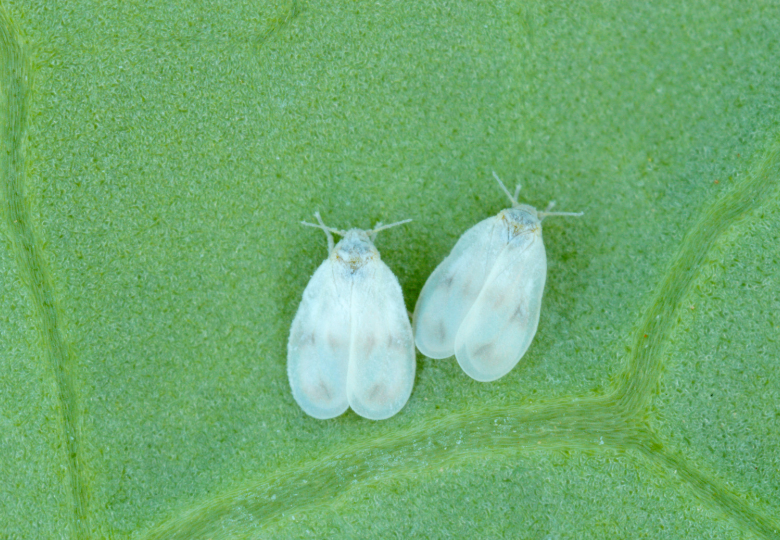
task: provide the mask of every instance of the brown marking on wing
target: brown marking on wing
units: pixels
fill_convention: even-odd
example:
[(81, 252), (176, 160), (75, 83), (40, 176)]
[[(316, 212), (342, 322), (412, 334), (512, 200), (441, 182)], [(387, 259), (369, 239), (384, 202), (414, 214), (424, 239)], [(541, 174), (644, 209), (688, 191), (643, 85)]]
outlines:
[(402, 350), (406, 348), (405, 345), (404, 340), (396, 338), (390, 335), (387, 340), (387, 348), (391, 350)]
[(528, 316), (528, 312), (525, 304), (521, 302), (517, 308), (514, 312), (511, 317), (511, 321), (518, 321), (523, 325), (527, 320)]
[(507, 295), (498, 294), (493, 296), (493, 310), (497, 310), (503, 306), (503, 305), (507, 300)]
[(363, 344), (365, 348), (366, 352), (366, 356), (370, 356), (371, 351), (375, 348), (376, 344), (376, 336), (372, 334), (368, 336)]
[(365, 395), (368, 400), (375, 403), (382, 403), (386, 402), (387, 398), (387, 390), (385, 385), (381, 384), (374, 384), (371, 388)]
[(444, 341), (447, 337), (447, 330), (446, 328), (443, 320), (441, 320), (437, 326), (436, 329), (436, 336), (440, 341)]
[(328, 342), (329, 347), (330, 347), (335, 350), (336, 349), (340, 348), (342, 344), (342, 340), (339, 338), (334, 334), (328, 334), (327, 342)]
[(489, 358), (489, 354), (495, 346), (490, 343), (487, 344), (483, 345), (474, 350), (473, 357)]
[(330, 401), (332, 398), (331, 391), (329, 387), (326, 383), (324, 379), (319, 379), (318, 382), (307, 387), (306, 391), (304, 392), (314, 400), (319, 401), (325, 400)]

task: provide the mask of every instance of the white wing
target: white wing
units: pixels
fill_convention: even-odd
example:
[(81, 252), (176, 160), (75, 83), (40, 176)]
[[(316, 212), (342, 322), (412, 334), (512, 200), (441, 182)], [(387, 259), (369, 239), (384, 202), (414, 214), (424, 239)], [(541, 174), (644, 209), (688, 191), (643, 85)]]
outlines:
[(498, 258), (480, 293), (457, 332), (455, 355), (463, 370), (470, 376), (479, 381), (491, 381), (500, 378), (513, 368), (528, 349), (537, 329), (546, 274), (546, 256), (541, 233), (518, 236), (510, 242)]
[(288, 345), (288, 375), (294, 398), (306, 413), (318, 419), (333, 418), (343, 413), (348, 407), (346, 389), (349, 357), (351, 316), (349, 284), (340, 279), (330, 260), (326, 260), (313, 275), (304, 292), (302, 300), (292, 325)]
[(352, 339), (347, 384), (347, 396), (349, 404), (356, 413), (368, 419), (378, 420), (391, 417), (403, 408), (411, 393), (416, 369), (414, 344), (412, 332), (399, 283), (389, 268), (380, 259), (368, 263), (356, 273), (352, 288)]
[(455, 354), (455, 341), (458, 330), (467, 314), (476, 300), (499, 254), (506, 245), (504, 230), (496, 216), (482, 221), (465, 232), (458, 241), (451, 252), (439, 265), (429, 277), (424, 286), (417, 301), (413, 318), (415, 340), (418, 348), (422, 353), (431, 358), (446, 358)]

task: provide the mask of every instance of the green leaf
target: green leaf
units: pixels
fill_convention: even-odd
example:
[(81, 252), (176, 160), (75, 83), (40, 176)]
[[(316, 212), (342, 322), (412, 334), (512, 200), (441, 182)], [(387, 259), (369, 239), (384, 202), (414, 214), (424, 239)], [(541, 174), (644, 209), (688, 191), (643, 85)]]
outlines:
[[(546, 1), (480, 3), (420, 2), (153, 2), (11, 0), (0, 5), (0, 292), (0, 537), (85, 539), (240, 538), (775, 538), (780, 536), (780, 339), (780, 124), (780, 10), (774, 2), (596, 2), (568, 6)], [(490, 176), (493, 169), (509, 184), (522, 183), (521, 200), (542, 208), (554, 198), (560, 211), (584, 211), (584, 218), (545, 220), (548, 278), (538, 335), (522, 362), (500, 381), (479, 384), (463, 374), (455, 361), (419, 358), (415, 388), (407, 406), (389, 421), (370, 422), (350, 412), (327, 422), (306, 417), (291, 396), (286, 375), (286, 336), (306, 282), (327, 253), (323, 235), (297, 224), (318, 209), (331, 226), (347, 229), (413, 217), (413, 224), (383, 232), (376, 245), (402, 285), (409, 310), (427, 277), (467, 228), (508, 205)]]

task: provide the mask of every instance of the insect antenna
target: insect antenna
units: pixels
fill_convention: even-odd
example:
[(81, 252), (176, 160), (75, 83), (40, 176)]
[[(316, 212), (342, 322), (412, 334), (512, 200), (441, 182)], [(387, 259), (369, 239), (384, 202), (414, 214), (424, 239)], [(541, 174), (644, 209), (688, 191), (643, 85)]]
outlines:
[(504, 184), (500, 179), (495, 171), (492, 171), (493, 176), (499, 184), (501, 188), (510, 200), (515, 207), (520, 205), (516, 197), (518, 197), (521, 186), (519, 183), (517, 184), (514, 196), (511, 194)]
[(563, 216), (580, 217), (585, 214), (582, 212), (538, 212), (537, 215), (542, 219), (549, 216)]
[(538, 216), (541, 220), (549, 216), (569, 216), (578, 217), (583, 215), (583, 212), (577, 212), (579, 213), (571, 212), (551, 212), (550, 210), (554, 207), (556, 203), (555, 201), (551, 201), (545, 210), (537, 213)]
[(317, 220), (319, 224), (314, 224), (303, 221), (300, 223), (303, 225), (321, 229), (325, 232), (327, 238), (328, 244), (328, 253), (332, 252), (335, 246), (335, 242), (331, 233), (336, 234), (343, 236), (347, 233), (345, 231), (329, 227), (325, 225), (320, 215), (319, 211), (315, 211), (314, 215)]
[[(581, 212), (553, 212), (549, 211), (556, 205), (555, 201), (551, 201), (545, 210), (537, 213), (540, 220), (549, 216), (567, 216), (578, 217), (584, 214)], [(508, 196), (515, 207), (520, 205), (517, 199), (522, 185), (517, 184), (514, 195), (513, 197), (495, 172), (493, 171), (493, 175), (506, 195)]]
[(376, 237), (377, 233), (383, 230), (400, 225), (407, 223), (412, 221), (412, 219), (408, 219), (386, 225), (383, 225), (380, 221), (375, 225), (374, 229), (367, 231), (366, 232), (372, 240)]

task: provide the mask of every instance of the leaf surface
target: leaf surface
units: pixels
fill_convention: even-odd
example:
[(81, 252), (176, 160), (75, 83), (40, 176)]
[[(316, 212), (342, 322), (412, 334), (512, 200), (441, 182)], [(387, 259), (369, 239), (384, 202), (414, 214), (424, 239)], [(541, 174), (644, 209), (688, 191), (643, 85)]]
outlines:
[[(777, 371), (780, 274), (780, 130), (778, 125), (780, 10), (773, 2), (594, 3), (572, 6), (545, 1), (484, 3), (228, 2), (148, 3), (13, 0), (0, 4), (0, 233), (0, 529), (8, 538), (614, 538), (776, 538), (780, 533), (780, 379)], [(412, 218), (413, 224), (381, 232), (376, 246), (399, 279), (410, 310), (427, 277), (466, 229), (508, 205), (490, 176), (493, 169), (509, 184), (522, 182), (521, 201), (586, 215), (544, 220), (549, 273), (537, 336), (519, 366), (495, 383), (476, 383), (454, 361), (419, 358), (415, 387), (406, 408), (388, 421), (369, 422), (350, 412), (328, 422), (309, 418), (294, 403), (286, 377), (286, 338), (303, 289), (327, 253), (323, 236), (297, 224), (318, 209), (331, 227), (348, 228)]]

